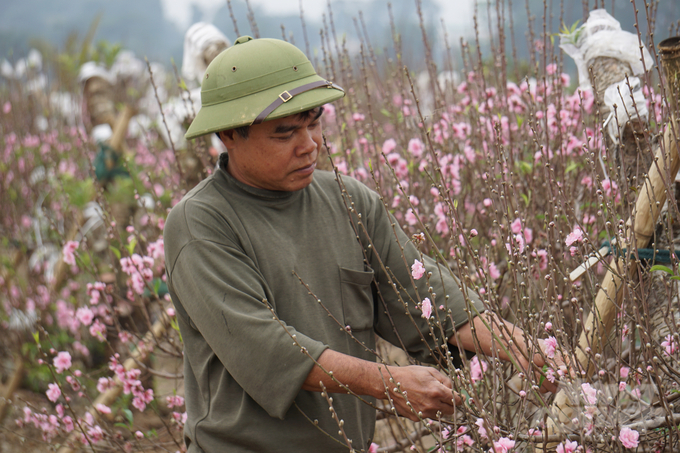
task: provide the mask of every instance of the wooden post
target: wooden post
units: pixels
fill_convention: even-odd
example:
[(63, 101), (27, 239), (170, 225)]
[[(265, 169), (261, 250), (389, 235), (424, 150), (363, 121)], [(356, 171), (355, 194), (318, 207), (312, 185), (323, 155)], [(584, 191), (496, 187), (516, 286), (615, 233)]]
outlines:
[(662, 41), (659, 45), (659, 52), (666, 82), (665, 88), (671, 108), (671, 114), (680, 119), (678, 112), (678, 97), (680, 93), (680, 37), (673, 37)]
[[(121, 151), (127, 132), (129, 122), (136, 112), (133, 107), (126, 105), (123, 111), (118, 115), (109, 144), (114, 150)], [(64, 282), (67, 274), (67, 265), (63, 260), (63, 253), (60, 253), (60, 257), (55, 266), (54, 275), (50, 287), (53, 293), (60, 289)], [(79, 210), (75, 216), (74, 221), (66, 237), (66, 242), (75, 240), (85, 219)]]
[[(672, 181), (680, 168), (680, 158), (678, 154), (678, 145), (674, 136), (673, 128), (669, 127), (664, 135), (663, 146), (657, 150), (653, 163), (636, 203), (633, 217), (627, 222), (628, 231), (626, 248), (645, 248), (651, 239), (658, 216), (666, 200), (668, 184)], [(626, 280), (626, 267), (628, 272), (627, 278), (633, 278), (636, 272), (636, 261), (627, 261), (627, 257), (614, 257), (610, 263), (610, 268), (603, 280), (595, 301), (595, 305), (584, 325), (576, 352), (577, 363), (585, 373), (583, 377), (587, 379), (593, 374), (595, 366), (589, 359), (595, 354), (601, 352), (612, 328), (617, 310), (621, 303), (623, 286)], [(570, 397), (564, 389), (556, 395), (553, 405), (553, 418), (549, 418), (547, 432), (549, 436), (560, 432), (559, 424), (569, 425), (577, 413), (578, 407), (573, 407)], [(677, 132), (680, 125), (676, 121), (675, 126)], [(554, 448), (556, 444), (549, 444), (549, 448)], [(536, 450), (541, 449), (543, 445), (539, 445)]]
[[(664, 134), (662, 145), (656, 152), (654, 159), (636, 202), (633, 214), (626, 224), (627, 228), (627, 243), (621, 248), (646, 248), (652, 236), (660, 212), (667, 198), (667, 192), (680, 168), (680, 159), (677, 138), (680, 133), (679, 125), (674, 114)], [(610, 264), (610, 268), (603, 280), (595, 302), (595, 306), (589, 315), (579, 340), (576, 357), (586, 379), (592, 376), (595, 366), (589, 359), (595, 354), (601, 352), (604, 343), (609, 336), (622, 295), (622, 288), (625, 282), (624, 273), (628, 270), (627, 278), (632, 278), (636, 271), (636, 261), (627, 261), (626, 257), (614, 257)], [(659, 44), (660, 52), (667, 80), (667, 94), (673, 106), (673, 114), (676, 110), (680, 75), (680, 38), (672, 38)], [(579, 409), (571, 404), (580, 404), (571, 400), (565, 389), (561, 390), (556, 396), (552, 409), (552, 417), (548, 418), (547, 435), (559, 434), (561, 425), (569, 425)], [(558, 443), (547, 443), (548, 449), (553, 449)], [(543, 452), (543, 445), (538, 445), (535, 450)]]
[[(622, 172), (616, 174), (616, 178), (624, 178), (628, 180), (628, 185), (638, 187), (644, 179), (644, 171), (651, 165), (652, 159), (650, 140), (646, 138), (644, 132), (647, 128), (647, 124), (640, 118), (634, 118), (624, 125), (621, 131), (620, 143), (616, 145), (608, 133), (604, 133), (604, 139), (609, 155), (613, 156), (613, 169), (623, 166)], [(604, 101), (605, 91), (609, 86), (626, 81), (626, 77), (633, 77), (633, 72), (629, 64), (612, 57), (597, 57), (588, 62), (590, 73), (590, 80), (599, 110), (603, 120), (613, 113)], [(627, 196), (633, 193), (627, 190), (623, 193), (625, 207), (634, 201)], [(621, 95), (626, 99), (630, 96), (629, 89), (621, 89)], [(624, 108), (622, 101), (617, 101), (617, 112), (622, 112)], [(610, 121), (617, 122), (614, 117)], [(635, 111), (628, 111), (632, 115)], [(614, 179), (614, 175), (609, 176)]]

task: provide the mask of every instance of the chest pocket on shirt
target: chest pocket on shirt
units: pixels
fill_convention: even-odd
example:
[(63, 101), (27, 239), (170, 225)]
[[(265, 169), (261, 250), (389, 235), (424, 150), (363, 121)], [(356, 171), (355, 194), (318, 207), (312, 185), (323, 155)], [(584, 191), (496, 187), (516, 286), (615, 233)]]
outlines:
[(349, 325), (353, 331), (359, 331), (372, 329), (373, 325), (374, 307), (373, 294), (371, 285), (374, 274), (373, 270), (365, 271), (359, 271), (340, 267), (341, 292), (343, 308), (344, 322), (345, 326)]

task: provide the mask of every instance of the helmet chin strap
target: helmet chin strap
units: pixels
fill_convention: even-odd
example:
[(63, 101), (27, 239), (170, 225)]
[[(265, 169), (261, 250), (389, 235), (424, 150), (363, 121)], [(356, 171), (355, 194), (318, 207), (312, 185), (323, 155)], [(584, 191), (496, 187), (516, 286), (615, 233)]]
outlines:
[(316, 88), (323, 87), (337, 89), (344, 92), (344, 91), (340, 86), (336, 85), (329, 81), (316, 81), (298, 87), (288, 91), (283, 91), (274, 102), (273, 102), (260, 113), (250, 125), (260, 124), (277, 108), (281, 105), (290, 100), (295, 96), (302, 93)]

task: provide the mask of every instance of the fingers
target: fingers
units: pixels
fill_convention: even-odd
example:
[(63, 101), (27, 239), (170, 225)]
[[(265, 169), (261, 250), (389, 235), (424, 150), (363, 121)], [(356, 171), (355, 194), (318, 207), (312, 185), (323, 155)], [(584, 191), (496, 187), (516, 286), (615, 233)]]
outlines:
[(436, 380), (442, 384), (449, 389), (453, 389), (452, 385), (451, 380), (450, 378), (439, 371), (433, 368), (429, 368), (430, 371)]
[(450, 380), (440, 372), (430, 367), (414, 366), (410, 367), (403, 367), (393, 373), (393, 378), (399, 385), (389, 389), (390, 397), (399, 414), (416, 422), (421, 418), (436, 418), (443, 415), (452, 415), (454, 411), (454, 398), (457, 405), (460, 403), (460, 397), (452, 392), (452, 386)]

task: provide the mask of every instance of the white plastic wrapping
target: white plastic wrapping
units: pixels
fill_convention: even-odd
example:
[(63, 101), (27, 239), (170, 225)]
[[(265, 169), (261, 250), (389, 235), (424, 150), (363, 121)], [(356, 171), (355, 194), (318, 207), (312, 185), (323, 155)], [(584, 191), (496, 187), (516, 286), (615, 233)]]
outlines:
[(163, 107), (163, 112), (167, 129), (163, 123), (163, 119), (159, 116), (157, 122), (162, 137), (168, 147), (171, 146), (170, 139), (177, 150), (186, 147), (186, 142), (184, 135), (186, 131), (184, 125), (186, 120), (194, 117), (201, 107), (201, 101), (200, 88), (196, 88), (190, 92), (191, 102), (189, 96), (186, 92), (182, 92), (182, 97), (176, 97), (169, 100)]
[(87, 82), (90, 78), (95, 77), (99, 77), (107, 81), (112, 85), (115, 85), (116, 81), (115, 76), (102, 65), (97, 63), (93, 61), (90, 61), (83, 64), (80, 69), (78, 77), (79, 82), (83, 83)]
[[(609, 117), (605, 122), (608, 134), (614, 143), (618, 144), (620, 134), (627, 123), (634, 119), (640, 119), (646, 121), (648, 117), (648, 110), (646, 104), (646, 100), (642, 92), (641, 82), (638, 77), (629, 77), (629, 81), (624, 80), (618, 83), (612, 85), (607, 88), (604, 95), (604, 102), (611, 111)], [(617, 105), (615, 114), (613, 105)]]
[(560, 35), (560, 48), (573, 58), (577, 66), (579, 78), (579, 84), (582, 89), (591, 89), (588, 73), (588, 67), (592, 64), (592, 60), (599, 57), (612, 57), (629, 64), (634, 76), (643, 74), (645, 67), (648, 71), (653, 65), (653, 58), (644, 46), (641, 53), (645, 60), (643, 65), (640, 49), (640, 42), (637, 35), (621, 29), (621, 24), (603, 9), (592, 10), (586, 23), (571, 33)]
[(187, 31), (185, 35), (182, 68), (181, 72), (186, 82), (191, 85), (196, 84), (200, 85), (207, 66), (205, 63), (203, 56), (204, 51), (213, 43), (223, 43), (230, 47), (231, 44), (227, 37), (218, 29), (214, 25), (203, 22), (199, 22), (192, 25)]
[(42, 64), (43, 62), (42, 55), (37, 49), (31, 49), (26, 58), (19, 59), (13, 66), (8, 60), (4, 59), (0, 65), (0, 75), (8, 79), (19, 79), (28, 76), (29, 78), (42, 70)]
[(110, 125), (106, 123), (104, 123), (93, 127), (91, 133), (92, 139), (97, 143), (103, 143), (111, 138), (112, 134), (112, 129)]
[(117, 80), (128, 79), (133, 80), (148, 79), (148, 75), (147, 66), (145, 62), (135, 56), (134, 52), (127, 50), (123, 50), (118, 53), (114, 62), (111, 68), (111, 71)]

